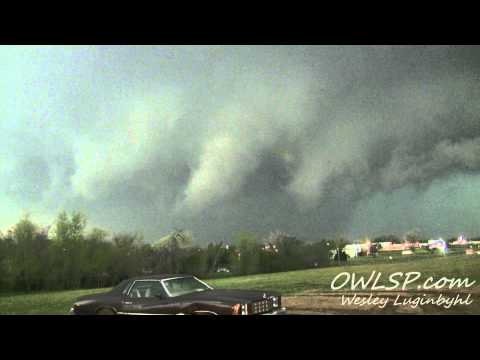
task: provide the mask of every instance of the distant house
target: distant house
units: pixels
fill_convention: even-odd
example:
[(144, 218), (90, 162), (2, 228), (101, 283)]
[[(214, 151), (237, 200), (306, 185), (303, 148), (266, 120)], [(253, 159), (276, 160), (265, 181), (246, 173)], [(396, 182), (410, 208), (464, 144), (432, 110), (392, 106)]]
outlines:
[(349, 258), (353, 258), (357, 257), (361, 253), (362, 249), (360, 244), (346, 244), (343, 250), (347, 255)]
[(465, 245), (469, 244), (469, 241), (462, 235), (461, 235), (457, 238), (458, 239), (454, 241), (450, 244), (453, 245)]
[(267, 243), (263, 245), (262, 248), (263, 251), (272, 252), (278, 253), (279, 251), (276, 245), (271, 243)]
[(409, 250), (413, 248), (418, 248), (422, 246), (422, 244), (418, 242), (413, 243), (409, 242), (398, 243), (386, 242), (380, 242), (380, 247), (381, 245), (380, 251), (386, 252), (393, 251), (402, 251)]
[(431, 250), (437, 249), (444, 253), (446, 253), (448, 249), (447, 244), (444, 240), (440, 238), (441, 239), (434, 239), (428, 240), (428, 248)]
[(403, 251), (405, 248), (404, 244), (399, 244), (395, 243), (388, 241), (390, 242), (380, 242), (380, 251), (384, 252), (389, 251)]
[(375, 245), (368, 239), (366, 239), (361, 242), (362, 243), (348, 244), (343, 249), (345, 253), (346, 253), (348, 257), (353, 258), (360, 256), (368, 256), (373, 253), (372, 248)]

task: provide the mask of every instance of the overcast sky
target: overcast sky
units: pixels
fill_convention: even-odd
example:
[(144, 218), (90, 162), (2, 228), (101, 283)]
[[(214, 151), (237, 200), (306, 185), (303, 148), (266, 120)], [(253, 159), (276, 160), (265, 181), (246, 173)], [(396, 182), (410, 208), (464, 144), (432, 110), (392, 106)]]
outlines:
[(229, 239), (241, 230), (264, 234), (277, 229), (310, 239), (341, 235), (352, 238), (385, 233), (401, 234), (416, 227), (428, 236), (480, 235), (480, 47), (400, 46), (45, 46), (32, 47), (0, 46), (0, 229), (9, 228), (27, 211), (38, 224), (49, 225), (61, 210), (84, 212), (92, 225), (112, 231), (141, 231), (147, 240), (155, 240), (176, 227), (190, 229), (199, 243)]

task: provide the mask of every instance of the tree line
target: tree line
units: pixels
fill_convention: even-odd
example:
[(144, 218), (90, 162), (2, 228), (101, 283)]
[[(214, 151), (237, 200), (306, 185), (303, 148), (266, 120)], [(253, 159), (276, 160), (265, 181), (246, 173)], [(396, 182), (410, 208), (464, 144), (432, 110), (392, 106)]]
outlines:
[(126, 233), (110, 234), (98, 227), (86, 232), (87, 221), (85, 216), (77, 212), (70, 214), (63, 212), (58, 215), (55, 225), (52, 229), (41, 228), (26, 216), (5, 234), (0, 234), (0, 291), (32, 291), (108, 287), (116, 284), (126, 278), (140, 275), (166, 273), (180, 273), (191, 274), (201, 277), (213, 277), (223, 275), (244, 275), (285, 271), (326, 266), (330, 265), (330, 250), (334, 241), (322, 241), (306, 242), (281, 232), (273, 232), (264, 240), (252, 233), (240, 233), (228, 243), (211, 241), (207, 246), (201, 247), (193, 243), (191, 234), (182, 230), (173, 232), (159, 242), (147, 243), (139, 233)]

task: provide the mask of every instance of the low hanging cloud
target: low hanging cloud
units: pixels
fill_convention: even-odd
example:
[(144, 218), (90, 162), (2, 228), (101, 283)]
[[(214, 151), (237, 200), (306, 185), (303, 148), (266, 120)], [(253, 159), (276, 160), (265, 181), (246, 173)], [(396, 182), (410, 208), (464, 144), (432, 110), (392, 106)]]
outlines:
[[(9, 106), (1, 112), (0, 128), (6, 140), (0, 145), (5, 200), (0, 211), (6, 213), (9, 207), (42, 209), (51, 214), (62, 208), (83, 210), (99, 225), (115, 230), (141, 230), (152, 240), (175, 227), (190, 228), (201, 242), (230, 236), (239, 230), (266, 231), (280, 229), (315, 238), (350, 232), (357, 206), (381, 193), (392, 193), (412, 186), (425, 190), (437, 180), (448, 180), (453, 174), (477, 174), (480, 169), (480, 51), (479, 47), (421, 46), (295, 46), (115, 47), (96, 47), (20, 48), (3, 48), (7, 68), (23, 70), (8, 76), (10, 89), (29, 89), (19, 101), (28, 112), (16, 110), (8, 92), (0, 94)], [(47, 89), (51, 96), (42, 100), (43, 107), (40, 125), (32, 120), (30, 115)], [(42, 141), (21, 142), (22, 135)], [(17, 62), (26, 56), (31, 62)], [(426, 219), (425, 228), (434, 226)]]
[(75, 158), (76, 171), (71, 180), (74, 192), (86, 198), (93, 199), (100, 194), (108, 191), (113, 182), (125, 180), (125, 177), (130, 178), (132, 174), (151, 165), (153, 159), (156, 155), (159, 147), (168, 142), (168, 138), (175, 124), (175, 120), (181, 115), (181, 109), (175, 96), (175, 91), (170, 90), (150, 97), (146, 96), (139, 100), (126, 100), (130, 105), (126, 113), (109, 113), (105, 109), (98, 122), (94, 124), (94, 129), (86, 134), (76, 137), (73, 142)]

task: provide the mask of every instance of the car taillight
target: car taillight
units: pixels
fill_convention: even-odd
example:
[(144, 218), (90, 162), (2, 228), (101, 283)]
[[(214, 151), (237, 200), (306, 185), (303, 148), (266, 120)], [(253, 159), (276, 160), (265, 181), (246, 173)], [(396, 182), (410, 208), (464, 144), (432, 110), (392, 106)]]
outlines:
[(232, 306), (232, 314), (235, 315), (239, 315), (240, 313), (241, 306), (240, 304), (236, 304)]

